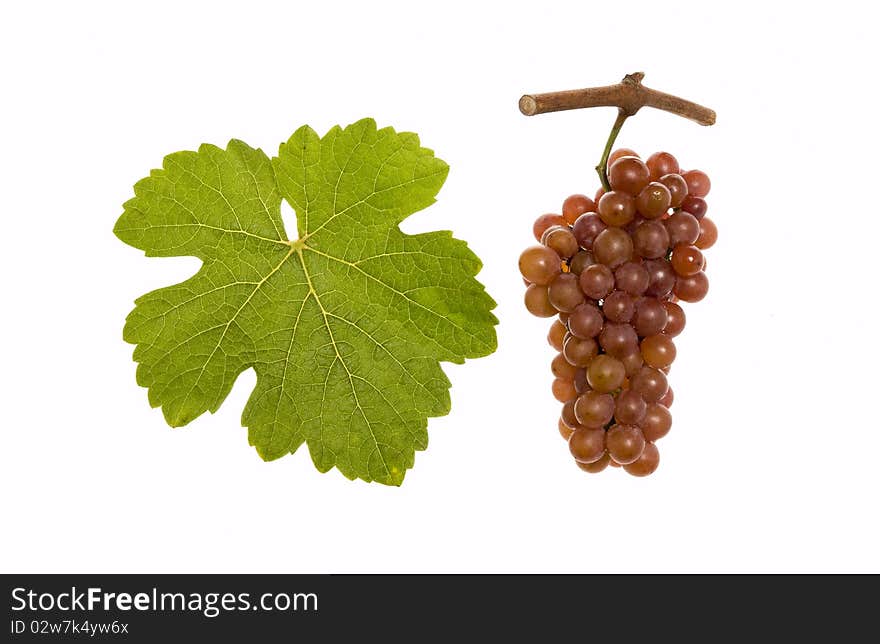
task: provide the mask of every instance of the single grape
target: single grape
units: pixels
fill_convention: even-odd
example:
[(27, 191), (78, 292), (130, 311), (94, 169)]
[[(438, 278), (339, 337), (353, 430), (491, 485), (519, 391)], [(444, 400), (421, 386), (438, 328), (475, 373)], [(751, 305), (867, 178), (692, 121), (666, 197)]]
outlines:
[(589, 386), (586, 379), (586, 369), (579, 367), (576, 372), (573, 381), (576, 391), (579, 395), (589, 391)]
[(699, 221), (691, 214), (681, 211), (677, 211), (664, 221), (670, 240), (670, 245), (673, 247), (679, 244), (693, 245), (699, 235), (700, 231)]
[(631, 149), (627, 148), (619, 148), (610, 153), (607, 162), (607, 168), (610, 168), (613, 163), (620, 158), (629, 156), (639, 158), (639, 156), (636, 152)]
[[(585, 269), (579, 276), (579, 285), (584, 294), (593, 299), (598, 300), (607, 296), (613, 288), (614, 284), (614, 276), (611, 270), (606, 266), (602, 264), (593, 264)], [(669, 284), (671, 289), (673, 284)]]
[(656, 219), (661, 217), (666, 214), (670, 206), (672, 200), (670, 191), (664, 184), (654, 181), (645, 186), (638, 195), (635, 200), (635, 205), (638, 213), (647, 219)]
[(548, 295), (548, 287), (536, 284), (532, 284), (525, 289), (524, 300), (526, 308), (530, 313), (538, 317), (552, 317), (558, 312), (550, 302)]
[(580, 425), (593, 428), (602, 428), (612, 419), (615, 408), (615, 400), (609, 393), (600, 393), (592, 390), (579, 395), (574, 404), (574, 415)]
[(636, 425), (614, 424), (607, 432), (605, 439), (605, 445), (609, 455), (614, 461), (621, 465), (626, 465), (637, 460), (644, 450), (646, 442), (641, 430)]
[(713, 246), (717, 240), (718, 234), (717, 228), (714, 222), (706, 216), (703, 219), (699, 220), (700, 232), (695, 244), (699, 248), (704, 250)]
[(571, 380), (575, 377), (577, 367), (568, 362), (563, 353), (559, 353), (551, 360), (551, 372), (555, 378), (561, 378)]
[(691, 170), (681, 173), (687, 183), (689, 194), (701, 198), (705, 197), (709, 192), (711, 188), (711, 183), (709, 177), (703, 172), (699, 170)]
[(553, 380), (551, 389), (553, 395), (559, 402), (563, 403), (569, 400), (575, 399), (578, 395), (576, 391), (572, 380), (557, 377)]
[(651, 336), (662, 332), (668, 322), (668, 315), (665, 303), (656, 298), (646, 297), (639, 300), (636, 306), (633, 321), (633, 325), (638, 335), (642, 337)]
[(638, 335), (632, 326), (628, 324), (614, 323), (607, 323), (599, 335), (599, 344), (607, 354), (616, 358), (622, 357), (635, 350), (638, 346)]
[(563, 351), (565, 358), (571, 365), (579, 367), (588, 367), (598, 352), (598, 343), (592, 338), (578, 338), (569, 334), (564, 342)]
[(593, 242), (593, 254), (596, 261), (613, 269), (627, 261), (633, 256), (633, 246), (631, 238), (625, 231), (615, 227), (610, 227), (600, 233)]
[(587, 380), (592, 389), (600, 393), (608, 393), (620, 387), (625, 377), (625, 369), (622, 363), (618, 360), (608, 355), (601, 354), (596, 356), (591, 362), (587, 370)]
[(615, 280), (616, 288), (634, 296), (641, 295), (647, 289), (650, 279), (647, 269), (639, 262), (629, 261), (618, 267), (615, 271)]
[(541, 243), (555, 251), (558, 256), (563, 259), (568, 259), (574, 255), (579, 249), (579, 245), (573, 234), (568, 226), (552, 226), (546, 230), (542, 238)]
[(558, 318), (550, 326), (547, 337), (548, 342), (556, 351), (561, 352), (562, 350), (564, 338), (566, 331), (566, 325), (562, 323)]
[(686, 321), (685, 313), (681, 306), (676, 303), (669, 301), (663, 302), (667, 313), (667, 321), (665, 326), (662, 330), (664, 334), (672, 338), (676, 337), (684, 329)]
[(651, 180), (656, 181), (663, 176), (669, 174), (676, 174), (680, 172), (680, 167), (676, 158), (671, 154), (667, 152), (656, 152), (646, 160), (646, 164), (649, 170)]
[(667, 435), (671, 428), (672, 422), (672, 417), (667, 407), (657, 403), (651, 403), (646, 406), (644, 415), (639, 424), (646, 439), (653, 442)]
[(570, 313), (578, 306), (584, 302), (584, 295), (580, 288), (578, 276), (570, 273), (560, 273), (551, 281), (548, 287), (548, 296), (551, 303), (557, 310)]
[(571, 259), (569, 262), (569, 269), (571, 273), (578, 275), (582, 273), (585, 268), (595, 263), (592, 253), (589, 251), (583, 250), (579, 250)]
[(701, 300), (706, 296), (709, 286), (708, 279), (704, 272), (700, 271), (693, 275), (687, 276), (681, 276), (677, 278), (673, 291), (680, 300), (693, 303)]
[(596, 211), (596, 204), (589, 198), (582, 194), (574, 194), (565, 199), (562, 206), (562, 215), (568, 224), (573, 224), (580, 215), (587, 212)]
[(634, 462), (623, 465), (623, 469), (631, 475), (640, 477), (648, 476), (657, 470), (660, 461), (659, 450), (652, 442), (646, 442), (643, 450), (640, 456)]
[(624, 226), (633, 220), (636, 212), (636, 203), (633, 197), (625, 192), (614, 190), (604, 194), (598, 204), (598, 213), (603, 222), (609, 226), (616, 226), (620, 227)]
[(602, 196), (604, 195), (606, 191), (603, 187), (599, 187), (596, 192), (593, 198), (594, 203), (598, 203)]
[(590, 463), (598, 460), (605, 454), (605, 430), (602, 428), (591, 428), (581, 427), (576, 429), (571, 435), (569, 439), (569, 448), (576, 461), (586, 463)]
[(619, 394), (616, 399), (614, 416), (617, 423), (627, 425), (636, 425), (640, 423), (645, 416), (647, 405), (639, 393), (630, 389)]
[(579, 425), (576, 417), (574, 413), (576, 399), (567, 401), (562, 405), (561, 418), (566, 425), (575, 430)]
[(609, 294), (604, 300), (602, 306), (602, 312), (607, 319), (613, 322), (622, 323), (631, 321), (635, 308), (635, 304), (633, 298), (627, 292), (616, 290)]
[(628, 379), (638, 373), (644, 364), (644, 361), (639, 350), (634, 350), (619, 358), (625, 369), (625, 374)]
[(675, 208), (680, 207), (685, 198), (688, 196), (688, 185), (684, 178), (679, 174), (674, 173), (662, 176), (658, 181), (666, 186), (670, 193), (670, 207)]
[(558, 430), (563, 439), (567, 441), (574, 430), (574, 428), (568, 426), (561, 417), (558, 421)]
[(699, 249), (694, 246), (688, 246), (680, 244), (675, 246), (670, 257), (670, 261), (675, 272), (680, 276), (687, 276), (694, 275), (702, 269), (704, 260), (703, 255)]
[(649, 275), (649, 285), (645, 292), (645, 295), (659, 298), (663, 298), (669, 295), (675, 285), (676, 279), (675, 273), (669, 261), (662, 259), (645, 260), (644, 265)]
[(535, 245), (529, 247), (522, 252), (519, 258), (519, 269), (523, 277), (533, 284), (546, 285), (550, 283), (554, 277), (561, 272), (561, 259), (558, 254), (549, 248), (541, 245)]
[(642, 397), (647, 403), (656, 402), (661, 399), (668, 389), (668, 382), (665, 374), (658, 370), (649, 366), (645, 366), (636, 374), (631, 379), (631, 389), (641, 394)]
[(568, 329), (573, 336), (580, 338), (591, 338), (596, 336), (601, 330), (604, 324), (603, 313), (593, 304), (588, 302), (578, 306), (569, 316)]
[(681, 209), (691, 214), (699, 220), (705, 216), (708, 207), (706, 201), (699, 197), (690, 195), (681, 203)]
[(539, 216), (535, 221), (533, 225), (533, 234), (537, 242), (540, 242), (545, 231), (552, 226), (557, 225), (567, 225), (566, 221), (562, 216), (557, 214), (548, 213)]
[(582, 215), (578, 218), (572, 228), (572, 232), (581, 247), (587, 250), (592, 250), (595, 238), (608, 227), (602, 220), (596, 212), (590, 212)]
[(574, 461), (580, 469), (589, 473), (597, 473), (603, 471), (610, 464), (610, 458), (606, 452), (597, 460), (591, 463), (583, 463), (576, 460)]
[(672, 387), (668, 387), (666, 392), (657, 402), (661, 405), (667, 408), (667, 409), (671, 407), (674, 400), (674, 395)]
[(636, 254), (645, 259), (655, 259), (663, 257), (667, 252), (669, 245), (669, 234), (663, 224), (658, 221), (645, 221), (637, 226), (632, 233), (633, 246)]
[(644, 338), (640, 345), (641, 352), (646, 364), (657, 369), (661, 369), (670, 366), (674, 361), (676, 354), (676, 349), (673, 340), (669, 337), (663, 334), (658, 334)]
[(612, 190), (625, 192), (635, 197), (650, 181), (650, 172), (646, 164), (639, 157), (627, 156), (616, 159), (608, 168), (608, 181)]

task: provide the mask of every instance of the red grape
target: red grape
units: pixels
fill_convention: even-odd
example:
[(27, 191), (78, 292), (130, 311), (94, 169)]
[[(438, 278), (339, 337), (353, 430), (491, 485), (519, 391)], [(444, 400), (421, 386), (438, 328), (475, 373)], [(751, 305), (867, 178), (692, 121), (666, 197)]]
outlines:
[(596, 205), (593, 200), (582, 194), (574, 194), (565, 199), (562, 206), (562, 216), (568, 224), (573, 224), (580, 215), (587, 212), (595, 211)]
[(646, 164), (650, 172), (651, 181), (656, 181), (661, 177), (668, 174), (676, 174), (680, 171), (680, 167), (676, 158), (671, 154), (667, 152), (656, 152), (648, 157)]
[(635, 197), (650, 181), (650, 172), (646, 164), (639, 157), (627, 156), (616, 159), (608, 168), (608, 181), (612, 190), (625, 192)]
[(561, 215), (548, 213), (540, 216), (536, 219), (533, 225), (533, 234), (537, 242), (540, 242), (545, 231), (550, 227), (554, 225), (566, 225), (567, 222)]

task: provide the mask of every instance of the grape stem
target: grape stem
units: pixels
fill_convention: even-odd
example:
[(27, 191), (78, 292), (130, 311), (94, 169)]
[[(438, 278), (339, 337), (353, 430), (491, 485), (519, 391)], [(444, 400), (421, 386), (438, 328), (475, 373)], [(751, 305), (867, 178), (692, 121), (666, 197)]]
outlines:
[(635, 115), (641, 107), (647, 106), (667, 111), (692, 120), (702, 125), (713, 125), (717, 116), (713, 110), (684, 99), (649, 88), (641, 84), (644, 77), (643, 71), (625, 75), (620, 83), (608, 86), (536, 94), (524, 95), (519, 99), (519, 109), (526, 116), (565, 110), (605, 106), (616, 106), (629, 117)]
[(600, 162), (596, 167), (603, 187), (606, 191), (610, 190), (607, 175), (607, 161), (616, 138), (626, 118), (635, 115), (641, 107), (647, 106), (667, 111), (692, 120), (702, 125), (713, 125), (717, 117), (713, 110), (687, 100), (649, 88), (641, 84), (645, 74), (640, 72), (625, 75), (621, 82), (614, 85), (582, 89), (523, 95), (519, 101), (519, 109), (525, 115), (529, 116), (551, 112), (592, 107), (613, 106), (618, 107), (618, 115), (612, 128)]
[(606, 192), (612, 190), (608, 179), (607, 170), (607, 163), (614, 143), (625, 121), (629, 116), (623, 109), (619, 109), (617, 117), (613, 125), (605, 146), (602, 156), (599, 163), (595, 168), (599, 176), (602, 186)]

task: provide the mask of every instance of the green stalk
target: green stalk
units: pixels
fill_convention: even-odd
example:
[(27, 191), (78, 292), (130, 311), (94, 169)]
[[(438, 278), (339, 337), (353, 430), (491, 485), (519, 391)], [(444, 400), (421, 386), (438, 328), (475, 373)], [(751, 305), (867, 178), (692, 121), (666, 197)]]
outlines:
[(613, 125), (605, 146), (600, 162), (595, 169), (599, 175), (602, 186), (606, 191), (610, 191), (611, 189), (608, 179), (607, 172), (607, 162), (614, 144), (624, 122), (629, 116), (623, 109), (619, 109), (617, 117)]

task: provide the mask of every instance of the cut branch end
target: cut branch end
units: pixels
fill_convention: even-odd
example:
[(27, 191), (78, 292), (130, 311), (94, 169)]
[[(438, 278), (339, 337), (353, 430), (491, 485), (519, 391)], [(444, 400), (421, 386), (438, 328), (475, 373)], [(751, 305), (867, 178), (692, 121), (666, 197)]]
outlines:
[(530, 95), (523, 95), (519, 101), (519, 110), (525, 115), (530, 116), (537, 113), (538, 106), (534, 97)]

